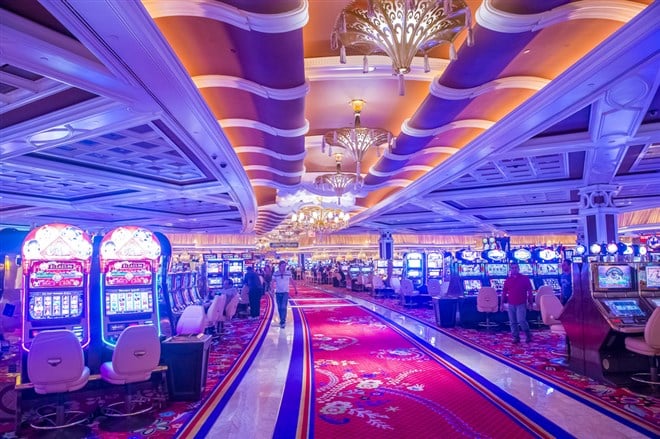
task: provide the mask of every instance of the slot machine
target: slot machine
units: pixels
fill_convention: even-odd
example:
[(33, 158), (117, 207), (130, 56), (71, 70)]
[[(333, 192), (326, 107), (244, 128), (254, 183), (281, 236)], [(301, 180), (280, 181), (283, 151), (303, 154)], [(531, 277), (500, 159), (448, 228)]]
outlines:
[(393, 259), (392, 262), (392, 277), (395, 278), (399, 278), (402, 276), (403, 272), (404, 263), (403, 259)]
[(223, 280), (225, 276), (224, 267), (224, 261), (220, 259), (213, 258), (206, 260), (206, 279), (207, 289), (209, 296), (219, 294), (222, 287)]
[(650, 265), (641, 265), (638, 272), (639, 280), (639, 295), (642, 302), (651, 313), (656, 307), (660, 306), (660, 265)]
[(425, 259), (423, 253), (414, 252), (404, 254), (404, 277), (411, 280), (415, 289), (419, 289), (423, 285), (425, 276)]
[(443, 253), (434, 252), (430, 252), (426, 254), (427, 279), (435, 279), (442, 280), (443, 276), (443, 271), (444, 257)]
[(382, 260), (382, 259), (376, 261), (376, 274), (384, 280), (387, 279), (388, 267), (388, 261), (386, 260)]
[(482, 254), (482, 258), (488, 261), (485, 265), (485, 272), (487, 279), (487, 284), (493, 288), (500, 294), (502, 291), (504, 282), (508, 276), (509, 270), (509, 266), (506, 252), (499, 249), (493, 249), (489, 250), (485, 250)]
[(560, 254), (555, 250), (551, 248), (538, 248), (533, 253), (533, 258), (536, 262), (536, 270), (535, 285), (537, 289), (544, 285), (550, 285), (556, 294), (561, 291), (559, 280), (559, 278), (561, 271), (559, 262)]
[(41, 330), (66, 329), (74, 332), (84, 348), (90, 343), (90, 307), (89, 297), (91, 260), (93, 251), (92, 241), (87, 233), (75, 226), (63, 224), (48, 224), (30, 231), (23, 242), (21, 251), (23, 275), (22, 302), (23, 310), (22, 335), (22, 348), (29, 352), (32, 340)]
[(121, 226), (107, 233), (103, 238), (100, 245), (100, 266), (101, 274), (100, 291), (101, 319), (101, 339), (107, 347), (114, 348), (117, 338), (126, 327), (141, 324), (156, 325), (160, 334), (159, 317), (157, 303), (157, 286), (156, 281), (161, 248), (159, 241), (153, 233), (145, 228), (134, 226)]
[(457, 271), (463, 287), (464, 295), (476, 295), (484, 283), (484, 264), (480, 262), (480, 255), (478, 251), (464, 249), (459, 251), (456, 253), (457, 265)]
[(244, 267), (244, 261), (241, 259), (232, 259), (227, 262), (227, 270), (228, 276), (232, 281), (235, 287), (241, 287), (243, 283)]
[(28, 233), (27, 231), (21, 231), (11, 228), (0, 230), (0, 259), (3, 263), (0, 267), (0, 334), (7, 332), (11, 332), (21, 327), (21, 295), (23, 280), (23, 274), (20, 257), (22, 244)]

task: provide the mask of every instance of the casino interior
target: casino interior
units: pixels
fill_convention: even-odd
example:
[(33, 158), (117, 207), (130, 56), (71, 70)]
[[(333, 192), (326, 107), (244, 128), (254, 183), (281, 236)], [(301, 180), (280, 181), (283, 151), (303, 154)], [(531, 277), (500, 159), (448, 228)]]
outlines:
[[(188, 438), (473, 437), (660, 437), (660, 3), (639, 0), (0, 0), (0, 258), (0, 437)], [(514, 327), (521, 310), (526, 312), (523, 340)]]

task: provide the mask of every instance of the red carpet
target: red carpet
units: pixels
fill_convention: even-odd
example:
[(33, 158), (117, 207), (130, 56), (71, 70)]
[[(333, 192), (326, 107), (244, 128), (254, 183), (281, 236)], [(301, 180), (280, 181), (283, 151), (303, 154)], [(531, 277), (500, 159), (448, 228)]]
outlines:
[[(557, 387), (586, 399), (606, 411), (612, 411), (628, 421), (649, 429), (657, 431), (660, 427), (660, 398), (639, 394), (626, 388), (611, 386), (578, 374), (557, 362), (558, 358), (551, 352), (565, 350), (564, 338), (551, 333), (547, 330), (533, 330), (534, 344), (513, 344), (504, 327), (498, 332), (491, 334), (478, 330), (460, 327), (450, 328), (437, 328), (433, 311), (429, 308), (408, 308), (401, 305), (398, 299), (375, 298), (364, 292), (347, 292), (349, 294), (411, 316), (434, 327), (447, 334), (486, 352), (503, 361), (527, 371), (530, 375), (535, 375)], [(325, 287), (333, 293), (343, 295), (347, 293), (346, 289)]]
[(313, 429), (315, 438), (384, 438), (401, 437), (420, 438), (443, 437), (499, 437), (503, 438), (532, 437), (542, 433), (538, 427), (517, 413), (502, 401), (487, 398), (468, 377), (458, 377), (456, 372), (440, 358), (366, 310), (354, 306), (330, 308), (302, 308), (303, 323), (307, 325), (312, 349), (315, 412)]

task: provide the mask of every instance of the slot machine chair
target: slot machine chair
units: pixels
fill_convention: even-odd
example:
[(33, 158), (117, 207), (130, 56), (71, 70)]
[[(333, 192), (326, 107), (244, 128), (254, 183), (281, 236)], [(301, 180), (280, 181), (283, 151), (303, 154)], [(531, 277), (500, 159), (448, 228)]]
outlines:
[(207, 315), (202, 305), (190, 305), (185, 308), (178, 321), (176, 327), (176, 333), (179, 335), (194, 335), (203, 333), (207, 325)]
[(645, 325), (644, 334), (642, 337), (627, 337), (625, 340), (625, 346), (627, 350), (649, 357), (650, 367), (650, 373), (645, 373), (635, 374), (631, 377), (635, 381), (650, 384), (654, 387), (660, 385), (660, 381), (658, 375), (658, 369), (660, 358), (660, 307), (656, 307), (652, 314), (647, 321)]
[(376, 274), (373, 278), (373, 287), (374, 297), (378, 298), (379, 297), (388, 297), (394, 291), (390, 288), (387, 288), (381, 277)]
[(427, 284), (427, 286), (428, 294), (432, 296), (442, 296), (446, 294), (446, 289), (443, 295), (442, 286), (440, 280), (436, 279), (428, 279)]
[[(110, 362), (106, 362), (101, 365), (100, 371), (102, 379), (111, 384), (125, 386), (125, 396), (124, 401), (114, 403), (102, 408), (103, 414), (109, 417), (124, 417), (142, 414), (151, 410), (154, 406), (140, 407), (134, 402), (135, 392), (133, 384), (150, 380), (152, 372), (157, 368), (160, 360), (161, 346), (157, 328), (152, 325), (136, 325), (130, 326), (123, 330), (118, 339)], [(123, 406), (123, 410), (118, 409)]]
[(498, 324), (490, 321), (491, 314), (496, 313), (499, 309), (499, 300), (497, 292), (494, 288), (486, 286), (487, 287), (481, 287), (477, 295), (477, 311), (479, 312), (486, 313), (486, 318), (485, 322), (481, 322), (477, 325), (484, 327), (488, 330), (499, 325)]
[(540, 300), (542, 296), (547, 295), (554, 295), (554, 291), (551, 286), (547, 285), (543, 285), (538, 289), (536, 294), (534, 298), (534, 302), (532, 306), (532, 310), (539, 312), (539, 318), (532, 322), (539, 326), (543, 324), (543, 320), (541, 314), (540, 316), (541, 310), (540, 305), (541, 301)]
[(394, 291), (394, 294), (397, 295), (400, 293), (401, 284), (401, 280), (397, 277), (391, 277), (390, 282), (389, 280), (390, 286)]
[(419, 294), (414, 290), (414, 286), (411, 280), (407, 278), (403, 278), (400, 282), (400, 288), (399, 293), (401, 297), (401, 304), (405, 306), (411, 306), (415, 303), (414, 301), (414, 297)]
[[(551, 332), (566, 337), (566, 332), (564, 327), (559, 318), (563, 311), (563, 306), (558, 298), (553, 294), (546, 294), (541, 296), (540, 301), (540, 311), (543, 324), (549, 326)], [(567, 350), (565, 352), (561, 352), (551, 349), (552, 353), (566, 357), (570, 355), (570, 346), (568, 340), (566, 339)]]
[(37, 394), (57, 394), (57, 402), (53, 413), (44, 413), (46, 408), (52, 409), (52, 405), (37, 408), (37, 416), (30, 424), (32, 428), (39, 430), (51, 430), (70, 427), (87, 421), (88, 417), (81, 411), (65, 411), (66, 394), (83, 388), (89, 380), (90, 370), (85, 366), (83, 350), (77, 337), (72, 331), (62, 329), (58, 330), (43, 331), (37, 334), (32, 343), (27, 359), (27, 375)]
[(206, 328), (211, 331), (214, 336), (218, 336), (220, 333), (220, 326), (223, 319), (226, 302), (226, 294), (215, 296), (209, 307), (207, 311)]

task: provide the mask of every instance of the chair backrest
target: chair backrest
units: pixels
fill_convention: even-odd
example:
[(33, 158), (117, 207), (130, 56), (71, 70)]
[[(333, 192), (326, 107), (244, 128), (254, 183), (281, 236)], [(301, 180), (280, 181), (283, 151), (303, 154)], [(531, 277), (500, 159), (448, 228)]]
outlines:
[(489, 286), (484, 286), (479, 289), (477, 296), (477, 310), (480, 312), (496, 312), (498, 309), (498, 298), (497, 291), (493, 288)]
[(74, 333), (68, 330), (61, 329), (41, 332), (33, 339), (27, 359), (27, 371), (29, 379), (33, 384), (37, 393), (54, 393), (68, 391), (71, 384), (79, 382), (85, 366), (83, 350), (79, 341)]
[(220, 294), (222, 295), (215, 296), (209, 307), (207, 311), (207, 325), (210, 326), (214, 325), (221, 320), (223, 315), (226, 302), (226, 294)]
[(441, 284), (441, 292), (440, 296), (446, 296), (448, 292), (450, 284), (449, 281), (446, 281)]
[(441, 284), (439, 280), (437, 279), (428, 279), (427, 284), (427, 288), (429, 296), (430, 295), (437, 296), (441, 295)]
[(157, 329), (154, 325), (136, 325), (130, 326), (123, 330), (118, 339), (112, 357), (112, 365), (114, 372), (127, 378), (127, 382), (134, 382), (149, 379), (151, 373), (158, 365), (160, 359), (161, 347)]
[(224, 320), (227, 321), (231, 320), (237, 312), (237, 308), (239, 303), (239, 298), (238, 296), (234, 296), (225, 307), (225, 311)]
[(414, 293), (414, 288), (413, 284), (411, 280), (407, 278), (403, 278), (400, 282), (400, 294), (403, 295), (413, 295)]
[(401, 282), (399, 278), (395, 277), (391, 277), (390, 282), (390, 287), (398, 294), (400, 290), (401, 286)]
[(535, 304), (539, 305), (540, 303), (540, 297), (544, 295), (554, 295), (554, 291), (551, 286), (547, 285), (542, 285), (544, 286), (539, 287), (536, 294), (535, 299)]
[(379, 276), (374, 276), (373, 279), (373, 285), (374, 289), (384, 289), (385, 287), (385, 285), (381, 277)]
[(176, 330), (177, 334), (188, 335), (202, 333), (206, 327), (206, 313), (203, 306), (199, 305), (190, 305), (185, 308), (178, 320)]
[(655, 349), (660, 349), (660, 306), (656, 307), (654, 311), (649, 318), (646, 324), (644, 332), (644, 338), (645, 342)]
[(558, 319), (564, 309), (559, 299), (553, 294), (545, 294), (540, 297), (540, 312), (543, 323), (548, 326), (556, 324), (562, 324)]

